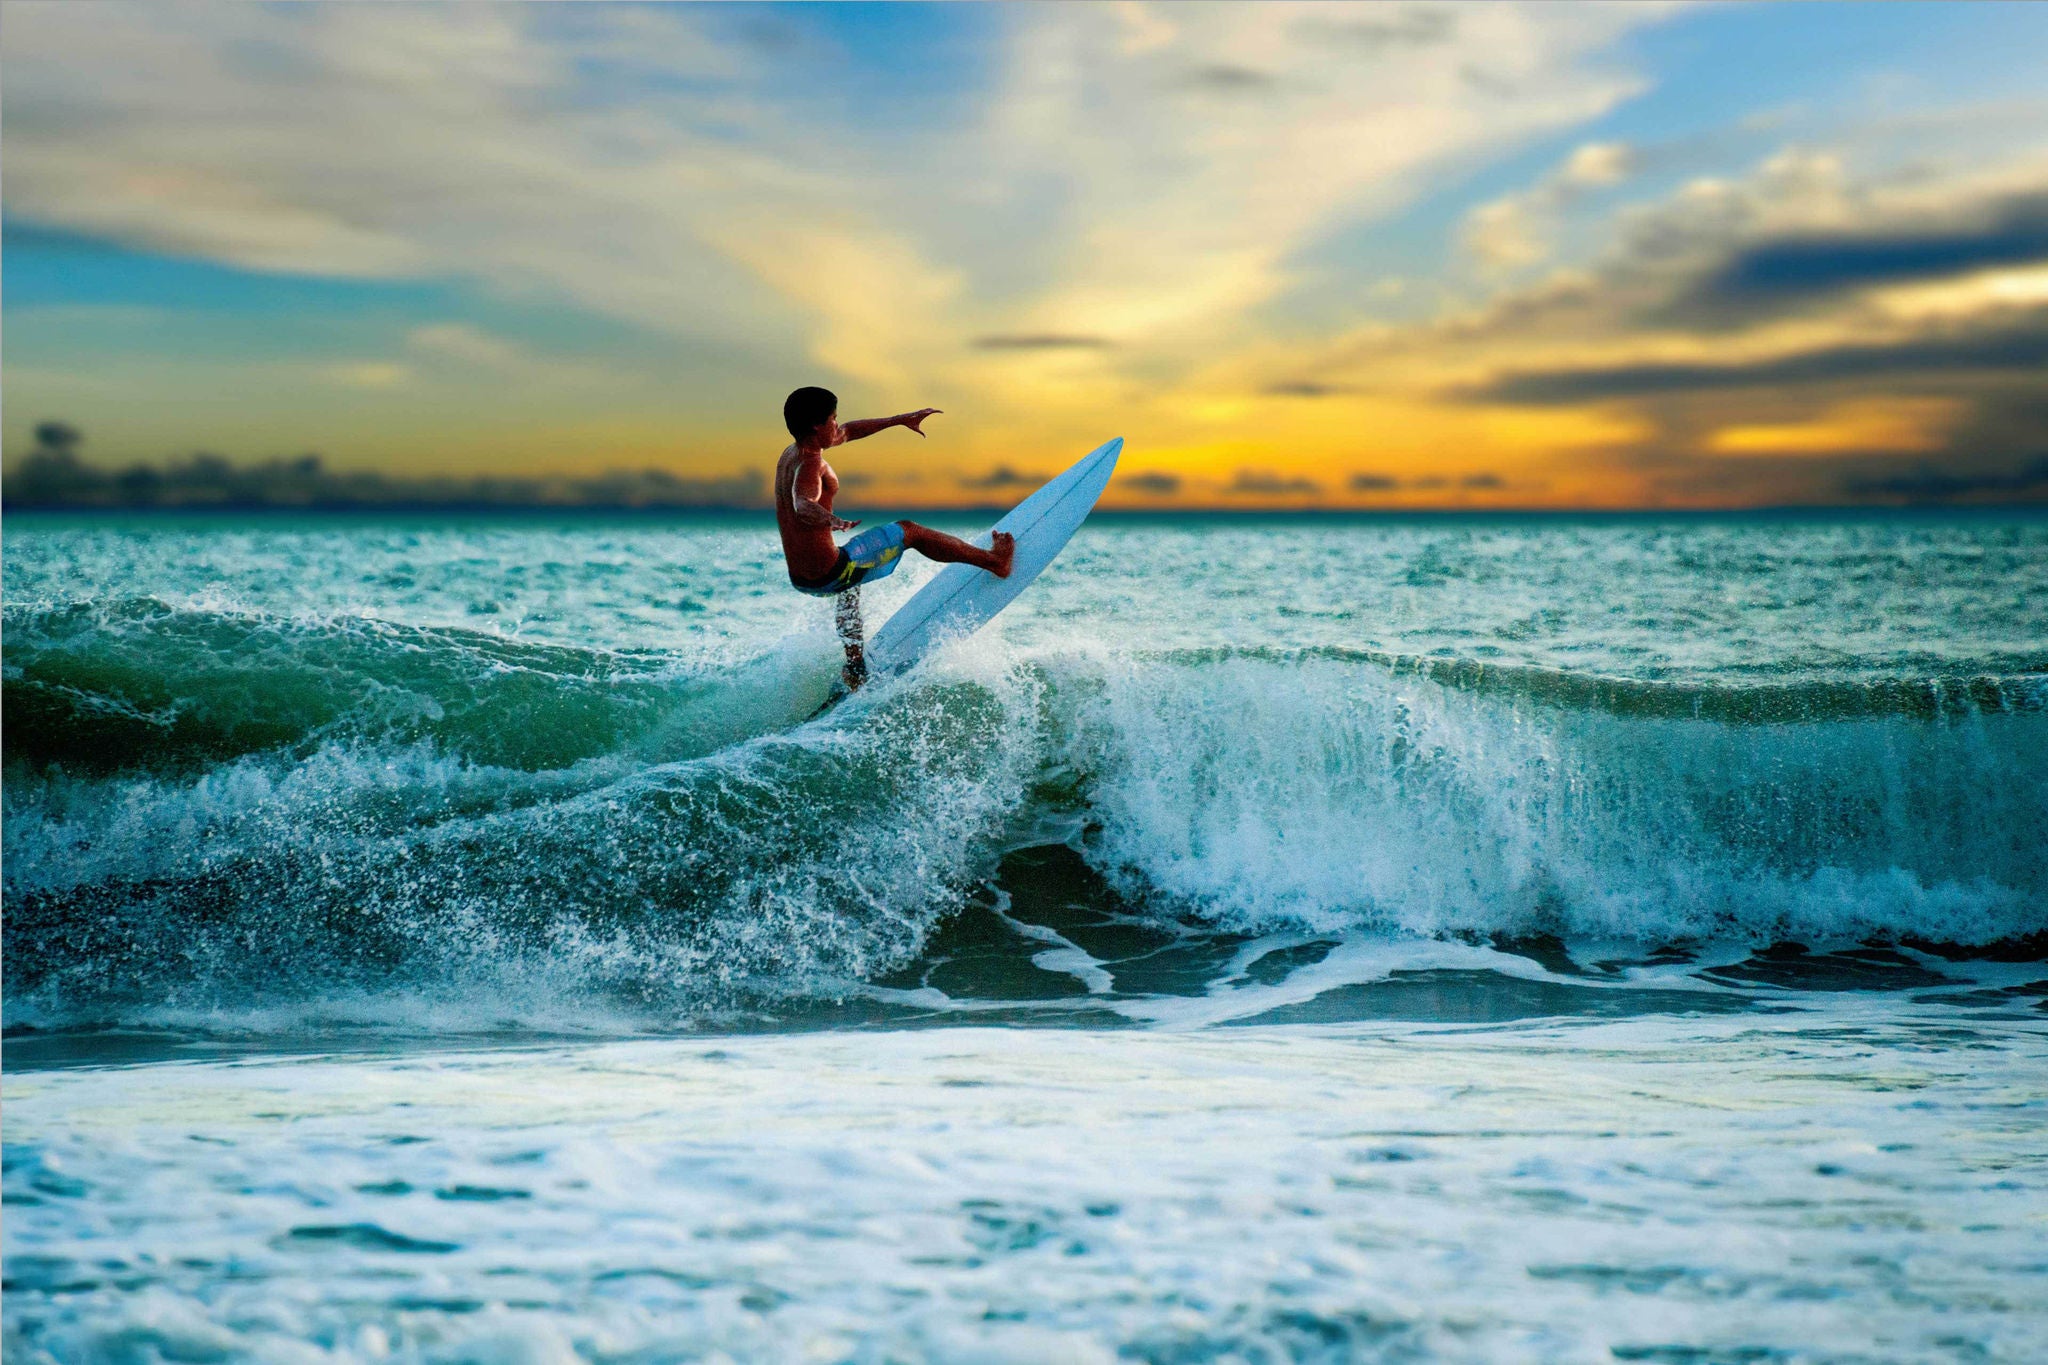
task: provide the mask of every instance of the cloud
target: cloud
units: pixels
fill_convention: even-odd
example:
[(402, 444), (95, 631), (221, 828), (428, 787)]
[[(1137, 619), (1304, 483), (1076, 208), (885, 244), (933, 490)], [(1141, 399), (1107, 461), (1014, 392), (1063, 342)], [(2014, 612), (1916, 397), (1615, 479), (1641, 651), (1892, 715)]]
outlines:
[(2048, 261), (2048, 193), (2024, 193), (1983, 203), (1955, 205), (1948, 213), (1923, 213), (1891, 223), (1829, 231), (1792, 232), (1742, 244), (1683, 291), (1671, 304), (1671, 317), (1709, 320), (1752, 319), (1869, 286), (1952, 277), (1992, 267)]
[(991, 334), (974, 338), (970, 344), (979, 350), (1078, 350), (1101, 349), (1114, 345), (1106, 337), (1052, 333), (1032, 333), (1028, 334)]
[[(1836, 494), (1854, 500), (1917, 503), (2048, 500), (2048, 389), (2048, 384), (2036, 383), (1983, 388), (1967, 402), (1950, 402), (1955, 413), (1919, 443), (1894, 457), (1881, 455), (1851, 456), (1826, 466), (1840, 472)], [(1902, 408), (1910, 399), (1869, 400)]]
[(1775, 389), (1852, 380), (1889, 379), (1947, 380), (1959, 376), (2035, 375), (2048, 363), (2048, 308), (2018, 323), (1945, 335), (1919, 336), (1888, 342), (1829, 345), (1747, 363), (1652, 363), (1507, 374), (1474, 391), (1475, 396), (1512, 403), (1559, 404), (1736, 389)]
[(1815, 410), (1792, 421), (1747, 421), (1719, 427), (1708, 436), (1704, 448), (1716, 454), (1745, 455), (1853, 454), (1877, 451), (1913, 451), (1937, 448), (1944, 443), (1958, 413), (1958, 404), (1943, 398), (1895, 398), (1877, 397), (1849, 399)]
[(1117, 48), (1124, 56), (1133, 56), (1171, 45), (1178, 32), (1177, 26), (1165, 17), (1167, 6), (1160, 3), (1144, 3), (1140, 0), (1113, 0), (1108, 9), (1122, 30)]
[(1590, 192), (1619, 184), (1635, 172), (1640, 159), (1636, 149), (1619, 142), (1584, 143), (1530, 189), (1480, 205), (1469, 212), (1460, 232), (1463, 245), (1485, 270), (1498, 274), (1513, 272), (1547, 258), (1559, 215)]
[(1160, 472), (1145, 472), (1120, 476), (1116, 485), (1124, 490), (1158, 496), (1170, 496), (1178, 494), (1183, 484), (1181, 477), (1170, 473)]
[(334, 384), (350, 388), (374, 390), (397, 388), (409, 383), (414, 374), (407, 366), (385, 361), (337, 362), (317, 367), (321, 377)]
[(1291, 496), (1316, 494), (1322, 490), (1319, 484), (1304, 477), (1287, 477), (1268, 470), (1239, 468), (1225, 489), (1227, 493), (1260, 496)]
[(1549, 245), (1531, 207), (1520, 197), (1510, 197), (1479, 206), (1467, 216), (1461, 230), (1462, 245), (1486, 269), (1496, 272), (1517, 270), (1540, 261), (1549, 253)]
[[(2027, 480), (2048, 420), (2048, 250), (2034, 238), (2034, 216), (2048, 199), (2048, 165), (2040, 162), (1873, 180), (1826, 152), (1790, 149), (1767, 158), (1741, 180), (1697, 180), (1617, 216), (1608, 246), (1586, 264), (1499, 291), (1485, 304), (1412, 324), (1372, 324), (1318, 350), (1277, 348), (1262, 368), (1306, 392), (1354, 389), (1363, 415), (1391, 440), (1418, 423), (1449, 424), (1476, 459), (1526, 461), (1501, 468), (1506, 487), (1573, 490), (1563, 496), (1678, 504), (1928, 498), (1957, 480), (1956, 499), (2032, 496)], [(1840, 263), (1816, 266), (1816, 243), (1843, 247)], [(1421, 457), (1450, 438), (1440, 435), (1415, 447)], [(1417, 391), (1433, 393), (1444, 405), (1415, 402)]]
[[(756, 345), (773, 334), (772, 297), (706, 240), (734, 207), (799, 200), (831, 183), (796, 163), (773, 171), (752, 148), (781, 129), (777, 115), (750, 102), (751, 83), (775, 63), (745, 42), (715, 38), (700, 15), (666, 8), (552, 15), (513, 8), (235, 7), (171, 12), (156, 6), (24, 4), (10, 11), (6, 100), (9, 215), (139, 248), (261, 271), (363, 279), (455, 277), (557, 297), (662, 332)], [(603, 96), (623, 85), (647, 94), (631, 102)]]
[[(1772, 156), (1744, 181), (1695, 180), (1663, 202), (1625, 215), (1616, 249), (1585, 278), (1580, 291), (1557, 291), (1547, 317), (1532, 312), (1527, 321), (1720, 335), (1777, 322), (1795, 309), (1813, 317), (1817, 308), (1899, 314), (1885, 300), (1937, 282), (1970, 278), (1996, 267), (2048, 264), (2048, 165), (2024, 163), (2003, 174), (1918, 179), (1901, 185), (1860, 181), (1832, 154), (1793, 149)], [(1965, 311), (1981, 311), (1989, 298), (1974, 300)]]
[(1333, 42), (1347, 44), (1361, 51), (1377, 54), (1387, 49), (1404, 49), (1442, 44), (1451, 40), (1457, 31), (1458, 15), (1453, 9), (1410, 6), (1382, 13), (1371, 13), (1371, 17), (1330, 20), (1318, 15), (1308, 28)]
[(431, 375), (459, 374), (492, 382), (512, 380), (527, 389), (573, 385), (614, 389), (630, 380), (613, 368), (579, 359), (540, 355), (523, 345), (463, 323), (440, 323), (414, 327), (404, 335), (404, 360), (350, 360), (315, 365), (314, 372), (323, 381), (341, 387), (374, 391), (406, 388)]
[(1598, 188), (1618, 184), (1634, 171), (1637, 160), (1636, 151), (1626, 144), (1617, 142), (1583, 144), (1574, 151), (1554, 176), (1558, 183), (1578, 188)]
[[(978, 394), (985, 408), (1043, 413), (1057, 399), (1080, 417), (1136, 373), (1153, 386), (1244, 337), (1248, 313), (1298, 283), (1287, 262), (1335, 229), (1399, 209), (1437, 174), (1606, 110), (1642, 84), (1611, 58), (1610, 45), (1656, 10), (1504, 4), (1463, 12), (1409, 7), (1337, 23), (1323, 5), (1019, 7), (991, 14), (1001, 69), (918, 128), (786, 98), (791, 83), (822, 75), (841, 85), (864, 75), (794, 11), (773, 19), (783, 34), (697, 7), (541, 7), (18, 5), (10, 13), (6, 99), (10, 217), (245, 269), (365, 279), (460, 278), (524, 297), (549, 296), (640, 327), (792, 367), (800, 356), (872, 385)], [(1072, 368), (1055, 376), (992, 364), (1000, 349), (1069, 349)], [(960, 338), (1118, 338), (1108, 347), (958, 346)], [(1261, 99), (1189, 100), (1188, 73), (1204, 91), (1262, 91)], [(1464, 79), (1470, 72), (1517, 91), (1506, 101)]]
[[(1617, 208), (1768, 134), (1709, 130), (1682, 146), (1571, 135), (1645, 87), (1643, 47), (1620, 40), (1667, 11), (1625, 6), (1020, 6), (973, 12), (973, 79), (928, 79), (938, 48), (908, 43), (882, 57), (835, 42), (802, 6), (761, 16), (711, 7), (21, 5), (9, 9), (5, 90), (10, 221), (249, 270), (350, 279), (434, 281), (436, 297), (492, 300), (488, 330), (453, 308), (376, 349), (289, 355), (262, 371), (306, 386), (279, 410), (393, 411), (453, 392), (524, 397), (640, 363), (667, 407), (626, 417), (619, 402), (535, 426), (635, 443), (685, 413), (721, 434), (773, 405), (734, 375), (815, 373), (859, 404), (936, 405), (963, 414), (954, 468), (1041, 464), (1098, 442), (1103, 412), (1156, 449), (1186, 451), (1186, 488), (1201, 496), (1304, 496), (1314, 480), (1234, 466), (1285, 449), (1294, 468), (1442, 468), (1496, 469), (1507, 488), (1598, 500), (1897, 496), (1931, 469), (1990, 498), (2039, 458), (2039, 372), (2048, 305), (2048, 178), (2031, 103), (1941, 107), (1958, 120), (1946, 144), (1924, 131), (1873, 170), (1888, 124), (1832, 120), (1829, 146), (1805, 146)], [(1475, 271), (1432, 289), (1421, 260), (1376, 261), (1348, 286), (1333, 273), (1386, 244), (1369, 226), (1427, 204), (1384, 236), (1401, 238), (1503, 158), (1551, 140), (1571, 149), (1517, 192), (1476, 208), (1463, 226)], [(92, 383), (139, 409), (165, 389), (207, 393), (207, 356), (154, 357), (113, 375), (10, 350), (9, 399), (74, 412)], [(608, 366), (505, 332), (506, 302), (624, 321), (634, 330)], [(1328, 319), (1395, 266), (1417, 282), (1402, 305), (1334, 336)], [(1328, 475), (1332, 496), (1390, 491)], [(556, 336), (620, 334), (585, 317)], [(1559, 241), (1594, 253), (1550, 269)]]
[(1037, 486), (1046, 482), (1053, 476), (1043, 473), (1018, 471), (1007, 465), (998, 465), (985, 474), (977, 476), (961, 475), (956, 480), (962, 487), (972, 489), (995, 489), (1019, 486)]
[(1185, 84), (1198, 90), (1227, 95), (1261, 92), (1272, 89), (1279, 83), (1272, 74), (1248, 67), (1226, 63), (1218, 63), (1199, 67), (1188, 73), (1184, 80)]
[(573, 356), (542, 354), (528, 346), (468, 324), (449, 322), (414, 327), (406, 334), (404, 342), (411, 363), (513, 381), (530, 388), (574, 386), (599, 389), (616, 388), (630, 381), (616, 367)]
[[(1087, 6), (1014, 7), (1007, 76), (997, 87), (979, 176), (992, 186), (1053, 182), (1061, 188), (1058, 228), (1041, 240), (1017, 240), (1010, 268), (1041, 281), (1030, 297), (1007, 311), (1006, 333), (1063, 332), (1080, 322), (1087, 334), (1116, 336), (1120, 347), (1103, 360), (1156, 377), (1212, 361), (1219, 348), (1242, 345), (1250, 312), (1299, 284), (1291, 260), (1340, 227), (1380, 217), (1409, 203), (1436, 173), (1474, 155), (1490, 156), (1608, 108), (1640, 85), (1625, 69), (1598, 59), (1615, 37), (1655, 17), (1642, 9), (1499, 5), (1456, 12), (1408, 8), (1334, 27), (1329, 6), (1279, 4), (1180, 6), (1168, 11), (1174, 30), (1131, 50), (1122, 12)], [(1261, 99), (1197, 100), (1166, 95), (1192, 70)], [(1491, 73), (1518, 92), (1505, 101), (1462, 80), (1467, 69)]]
[(840, 373), (885, 388), (907, 388), (925, 368), (919, 357), (937, 351), (941, 336), (956, 335), (944, 318), (966, 285), (964, 272), (932, 266), (908, 236), (842, 220), (818, 219), (798, 211), (735, 210), (726, 221), (706, 231), (710, 241), (810, 316), (809, 356)]
[(1855, 498), (1877, 498), (1915, 503), (1938, 503), (1998, 497), (2005, 500), (2021, 494), (2036, 500), (2048, 500), (2048, 455), (2008, 473), (1961, 474), (1920, 466), (1909, 472), (1880, 477), (1848, 477), (1842, 483), (1842, 491)]
[[(64, 423), (44, 423), (38, 434), (38, 446), (8, 469), (3, 491), (6, 508), (211, 507), (235, 508), (468, 507), (532, 507), (555, 506), (635, 508), (761, 507), (767, 502), (767, 482), (757, 470), (712, 477), (685, 477), (660, 469), (616, 470), (585, 477), (519, 478), (489, 476), (472, 478), (412, 477), (328, 470), (320, 454), (311, 454), (240, 464), (210, 453), (197, 453), (160, 464), (139, 463), (111, 471), (84, 463), (75, 452), (81, 438)], [(53, 438), (47, 431), (72, 432), (69, 440)]]
[(1393, 490), (1399, 486), (1399, 481), (1391, 476), (1373, 473), (1356, 473), (1348, 480), (1348, 485), (1352, 490), (1362, 492), (1376, 492)]
[(1505, 482), (1499, 475), (1491, 473), (1477, 473), (1463, 477), (1460, 481), (1460, 487), (1471, 490), (1493, 490), (1505, 487)]
[(413, 328), (406, 337), (407, 345), (416, 351), (455, 360), (467, 364), (502, 370), (517, 370), (532, 366), (532, 358), (518, 345), (465, 324), (447, 323)]

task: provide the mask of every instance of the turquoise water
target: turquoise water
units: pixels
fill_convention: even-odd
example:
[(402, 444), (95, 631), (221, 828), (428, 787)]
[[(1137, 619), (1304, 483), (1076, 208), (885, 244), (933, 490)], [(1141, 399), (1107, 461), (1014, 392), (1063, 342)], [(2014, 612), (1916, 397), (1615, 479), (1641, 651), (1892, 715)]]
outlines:
[[(2048, 516), (1099, 518), (997, 625), (818, 717), (837, 667), (826, 605), (787, 590), (769, 524), (750, 518), (8, 519), (4, 587), (8, 1358), (496, 1359), (1862, 1359), (2021, 1358), (2046, 1330), (2048, 1142)], [(867, 593), (873, 625), (930, 573), (917, 563)]]

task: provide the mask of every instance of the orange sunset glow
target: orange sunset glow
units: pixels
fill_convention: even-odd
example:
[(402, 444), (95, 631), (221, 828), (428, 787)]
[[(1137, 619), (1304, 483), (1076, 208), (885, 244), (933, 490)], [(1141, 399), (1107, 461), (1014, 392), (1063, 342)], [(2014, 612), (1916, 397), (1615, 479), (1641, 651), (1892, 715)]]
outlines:
[(760, 505), (789, 389), (829, 385), (850, 418), (937, 406), (927, 442), (895, 435), (846, 455), (851, 495), (900, 508), (1000, 503), (1110, 434), (1129, 450), (1106, 505), (1123, 508), (1690, 507), (2038, 499), (2048, 494), (2039, 430), (2048, 404), (2048, 108), (2037, 77), (2048, 25), (2031, 7), (1158, 5), (948, 6), (78, 6), (19, 0), (5, 31), (5, 446), (11, 499), (33, 498), (66, 459), (95, 479), (209, 455), (252, 469), (317, 454), (324, 478), (591, 481), (655, 473), (671, 501)]

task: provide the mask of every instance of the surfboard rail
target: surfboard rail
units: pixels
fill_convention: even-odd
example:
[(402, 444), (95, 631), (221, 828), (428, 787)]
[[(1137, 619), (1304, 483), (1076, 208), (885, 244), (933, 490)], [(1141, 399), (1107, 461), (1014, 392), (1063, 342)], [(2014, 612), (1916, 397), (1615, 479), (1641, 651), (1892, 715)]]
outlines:
[(907, 668), (943, 641), (973, 632), (1009, 605), (1053, 562), (1092, 510), (1112, 476), (1125, 441), (1117, 436), (1094, 449), (1028, 496), (990, 528), (971, 538), (971, 543), (986, 549), (997, 531), (1014, 535), (1017, 545), (1010, 577), (1001, 579), (965, 563), (946, 565), (885, 622), (866, 647), (870, 674), (895, 673)]

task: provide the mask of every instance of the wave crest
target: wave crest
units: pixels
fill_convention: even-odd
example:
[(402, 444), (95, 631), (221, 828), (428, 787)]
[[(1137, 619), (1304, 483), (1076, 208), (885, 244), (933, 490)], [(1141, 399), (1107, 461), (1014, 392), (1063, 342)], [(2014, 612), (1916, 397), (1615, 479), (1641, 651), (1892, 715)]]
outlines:
[[(2038, 928), (2048, 810), (2048, 719), (2035, 708), (1878, 711), (1822, 721), (1738, 724), (1622, 708), (1558, 706), (1544, 688), (1455, 687), (1374, 664), (1318, 657), (1291, 662), (1236, 658), (1177, 668), (1122, 668), (1094, 693), (1075, 738), (1090, 767), (1089, 802), (1100, 829), (1097, 857), (1122, 872), (1125, 885), (1163, 891), (1240, 926), (1368, 924), (1411, 932), (1535, 930), (1630, 939), (1824, 937), (1901, 932), (1976, 942)], [(2012, 680), (2001, 692), (2028, 696), (2032, 680)]]
[(803, 724), (831, 679), (830, 643), (805, 636), (733, 669), (686, 671), (661, 654), (568, 650), (467, 632), (220, 615), (132, 602), (7, 615), (6, 930), (10, 1022), (119, 1017), (141, 1000), (199, 1010), (399, 988), (482, 1001), (510, 1021), (547, 1017), (571, 999), (619, 1000), (668, 1020), (765, 1000), (827, 996), (910, 961), (1005, 846), (1070, 839), (1138, 913), (1242, 929), (1415, 934), (1535, 932), (1647, 942), (1693, 939), (1839, 941), (1875, 934), (1972, 943), (2048, 928), (2048, 712), (2039, 675), (1708, 689), (1608, 681), (1344, 652), (1127, 654), (1055, 650), (1012, 661), (987, 639)]

